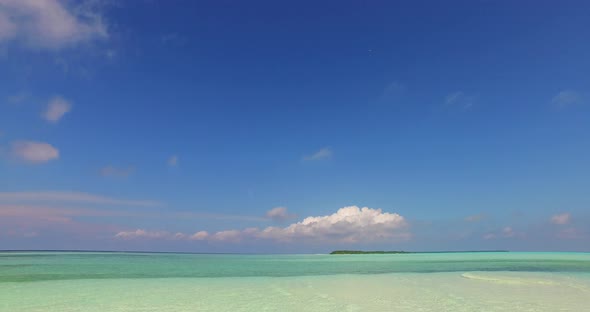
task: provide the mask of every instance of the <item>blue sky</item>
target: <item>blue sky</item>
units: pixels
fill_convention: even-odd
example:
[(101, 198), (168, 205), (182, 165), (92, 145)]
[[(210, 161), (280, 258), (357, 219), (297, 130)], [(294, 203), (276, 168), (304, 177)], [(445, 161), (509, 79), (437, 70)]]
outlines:
[(590, 246), (590, 89), (590, 42), (588, 37), (590, 5), (582, 1), (526, 3), (510, 1), (378, 1), (362, 4), (357, 1), (294, 2), (252, 1), (237, 3), (229, 1), (30, 1), (0, 0), (0, 249), (88, 249), (259, 252), (322, 252), (338, 248), (426, 250), (452, 249), (585, 250)]

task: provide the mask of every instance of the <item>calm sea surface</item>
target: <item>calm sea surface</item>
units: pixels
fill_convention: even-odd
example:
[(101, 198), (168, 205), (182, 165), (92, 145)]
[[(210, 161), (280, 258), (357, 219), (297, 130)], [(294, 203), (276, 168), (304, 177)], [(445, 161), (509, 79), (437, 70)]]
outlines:
[(218, 255), (194, 254), (103, 253), (26, 252), (0, 252), (0, 311), (13, 312), (48, 311), (341, 311), (590, 311), (590, 253), (435, 253), (379, 255)]

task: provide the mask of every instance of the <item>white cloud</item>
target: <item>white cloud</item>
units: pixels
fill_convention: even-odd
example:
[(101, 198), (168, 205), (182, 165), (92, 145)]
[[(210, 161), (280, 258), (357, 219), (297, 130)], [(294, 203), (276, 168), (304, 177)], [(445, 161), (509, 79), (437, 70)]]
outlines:
[(339, 209), (336, 213), (326, 216), (312, 217), (308, 217), (300, 222), (292, 224), (284, 228), (274, 227), (269, 227), (263, 230), (259, 235), (262, 238), (268, 238), (282, 241), (302, 238), (323, 241), (351, 242), (372, 241), (387, 239), (408, 239), (410, 234), (405, 231), (407, 224), (404, 218), (397, 214), (384, 212), (380, 209), (373, 209), (365, 207), (350, 206)]
[(204, 240), (208, 238), (209, 237), (209, 233), (205, 231), (199, 231), (190, 236), (189, 237), (190, 240)]
[(12, 150), (11, 152), (14, 157), (22, 161), (29, 163), (36, 164), (45, 163), (59, 158), (59, 150), (53, 146), (47, 143), (30, 141), (17, 141), (12, 143)]
[(580, 104), (582, 100), (582, 98), (580, 94), (579, 93), (572, 90), (565, 90), (560, 92), (555, 96), (553, 97), (552, 102), (555, 105), (559, 107), (566, 107), (571, 105)]
[(150, 238), (152, 239), (171, 238), (176, 237), (176, 235), (171, 235), (170, 233), (163, 231), (148, 231), (140, 229), (138, 229), (134, 231), (124, 231), (118, 232), (115, 236), (115, 238), (124, 239)]
[(502, 238), (510, 238), (515, 236), (518, 234), (509, 226), (507, 226), (503, 228), (503, 229), (496, 233), (488, 233), (483, 236), (483, 238), (487, 240), (491, 239)]
[[(350, 206), (342, 208), (330, 215), (306, 218), (300, 222), (294, 223), (286, 227), (268, 227), (262, 230), (255, 228), (249, 228), (242, 230), (229, 230), (221, 231), (211, 234), (202, 230), (192, 235), (182, 235), (191, 240), (207, 240), (225, 242), (237, 242), (245, 240), (257, 240), (264, 239), (282, 242), (312, 241), (330, 243), (350, 243), (380, 241), (404, 241), (411, 237), (406, 220), (399, 214), (384, 212), (380, 209), (373, 209), (365, 207)], [(154, 233), (141, 230), (141, 235), (137, 235), (137, 231), (131, 232), (120, 232), (129, 234), (117, 234), (117, 238), (123, 236), (129, 238), (141, 237), (162, 238), (167, 238), (163, 235), (151, 235), (147, 233)], [(163, 230), (155, 233), (168, 233)]]
[(496, 234), (490, 233), (488, 233), (484, 235), (483, 238), (487, 240), (494, 239), (496, 238)]
[(445, 99), (445, 104), (449, 107), (457, 107), (462, 109), (467, 110), (472, 108), (475, 102), (475, 98), (472, 96), (470, 96), (461, 91), (457, 91), (446, 96)]
[(332, 149), (329, 147), (325, 147), (312, 154), (304, 157), (303, 159), (306, 161), (312, 161), (328, 159), (332, 157), (333, 153)]
[(223, 230), (225, 231), (220, 231), (215, 233), (208, 238), (215, 241), (235, 242), (238, 242), (242, 240), (245, 236), (243, 232), (238, 230)]
[(57, 0), (0, 0), (0, 44), (4, 42), (15, 41), (22, 43), (30, 47), (54, 50), (97, 39), (108, 39), (108, 31), (102, 17), (96, 10), (96, 1), (89, 1), (77, 2), (78, 6), (66, 6), (66, 2)]
[(569, 213), (561, 213), (563, 214), (559, 214), (552, 216), (550, 220), (552, 224), (563, 225), (567, 224), (570, 222), (571, 216)]
[(297, 216), (288, 213), (288, 209), (285, 207), (276, 207), (266, 212), (266, 217), (273, 220), (274, 221), (284, 221), (288, 219), (291, 219)]
[(80, 192), (41, 191), (37, 192), (0, 192), (0, 202), (69, 202), (109, 205), (119, 205), (140, 206), (151, 207), (160, 206), (161, 204), (155, 201), (143, 200), (134, 200), (118, 199), (112, 198)]
[(502, 229), (502, 233), (503, 237), (513, 237), (515, 234), (512, 228), (510, 227), (506, 227)]
[(167, 162), (169, 166), (174, 167), (178, 165), (178, 157), (175, 155), (171, 155), (173, 156), (170, 156)]
[(70, 111), (72, 106), (69, 101), (57, 95), (48, 102), (47, 109), (43, 112), (42, 117), (49, 122), (53, 123), (57, 123), (64, 115)]
[(124, 178), (129, 176), (130, 175), (135, 171), (134, 167), (132, 167), (118, 168), (110, 165), (104, 167), (100, 170), (100, 174), (103, 176), (108, 177), (120, 177)]

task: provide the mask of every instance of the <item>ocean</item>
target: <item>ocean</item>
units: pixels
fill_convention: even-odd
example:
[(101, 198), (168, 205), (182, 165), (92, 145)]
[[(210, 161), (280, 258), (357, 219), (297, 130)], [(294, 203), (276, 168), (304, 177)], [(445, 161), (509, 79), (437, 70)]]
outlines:
[(481, 253), (431, 253), (363, 255), (270, 255), (68, 252), (1, 252), (0, 257), (0, 312), (139, 311), (165, 312), (170, 311), (590, 311), (590, 253), (519, 253), (515, 252)]

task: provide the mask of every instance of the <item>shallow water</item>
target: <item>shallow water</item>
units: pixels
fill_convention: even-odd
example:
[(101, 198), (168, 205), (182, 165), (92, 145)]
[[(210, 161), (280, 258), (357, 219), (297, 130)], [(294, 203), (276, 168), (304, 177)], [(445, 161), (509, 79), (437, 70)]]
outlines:
[(22, 312), (39, 311), (309, 311), (586, 311), (590, 292), (590, 254), (576, 253), (476, 253), (376, 255), (217, 255), (96, 253), (0, 253), (0, 311)]

